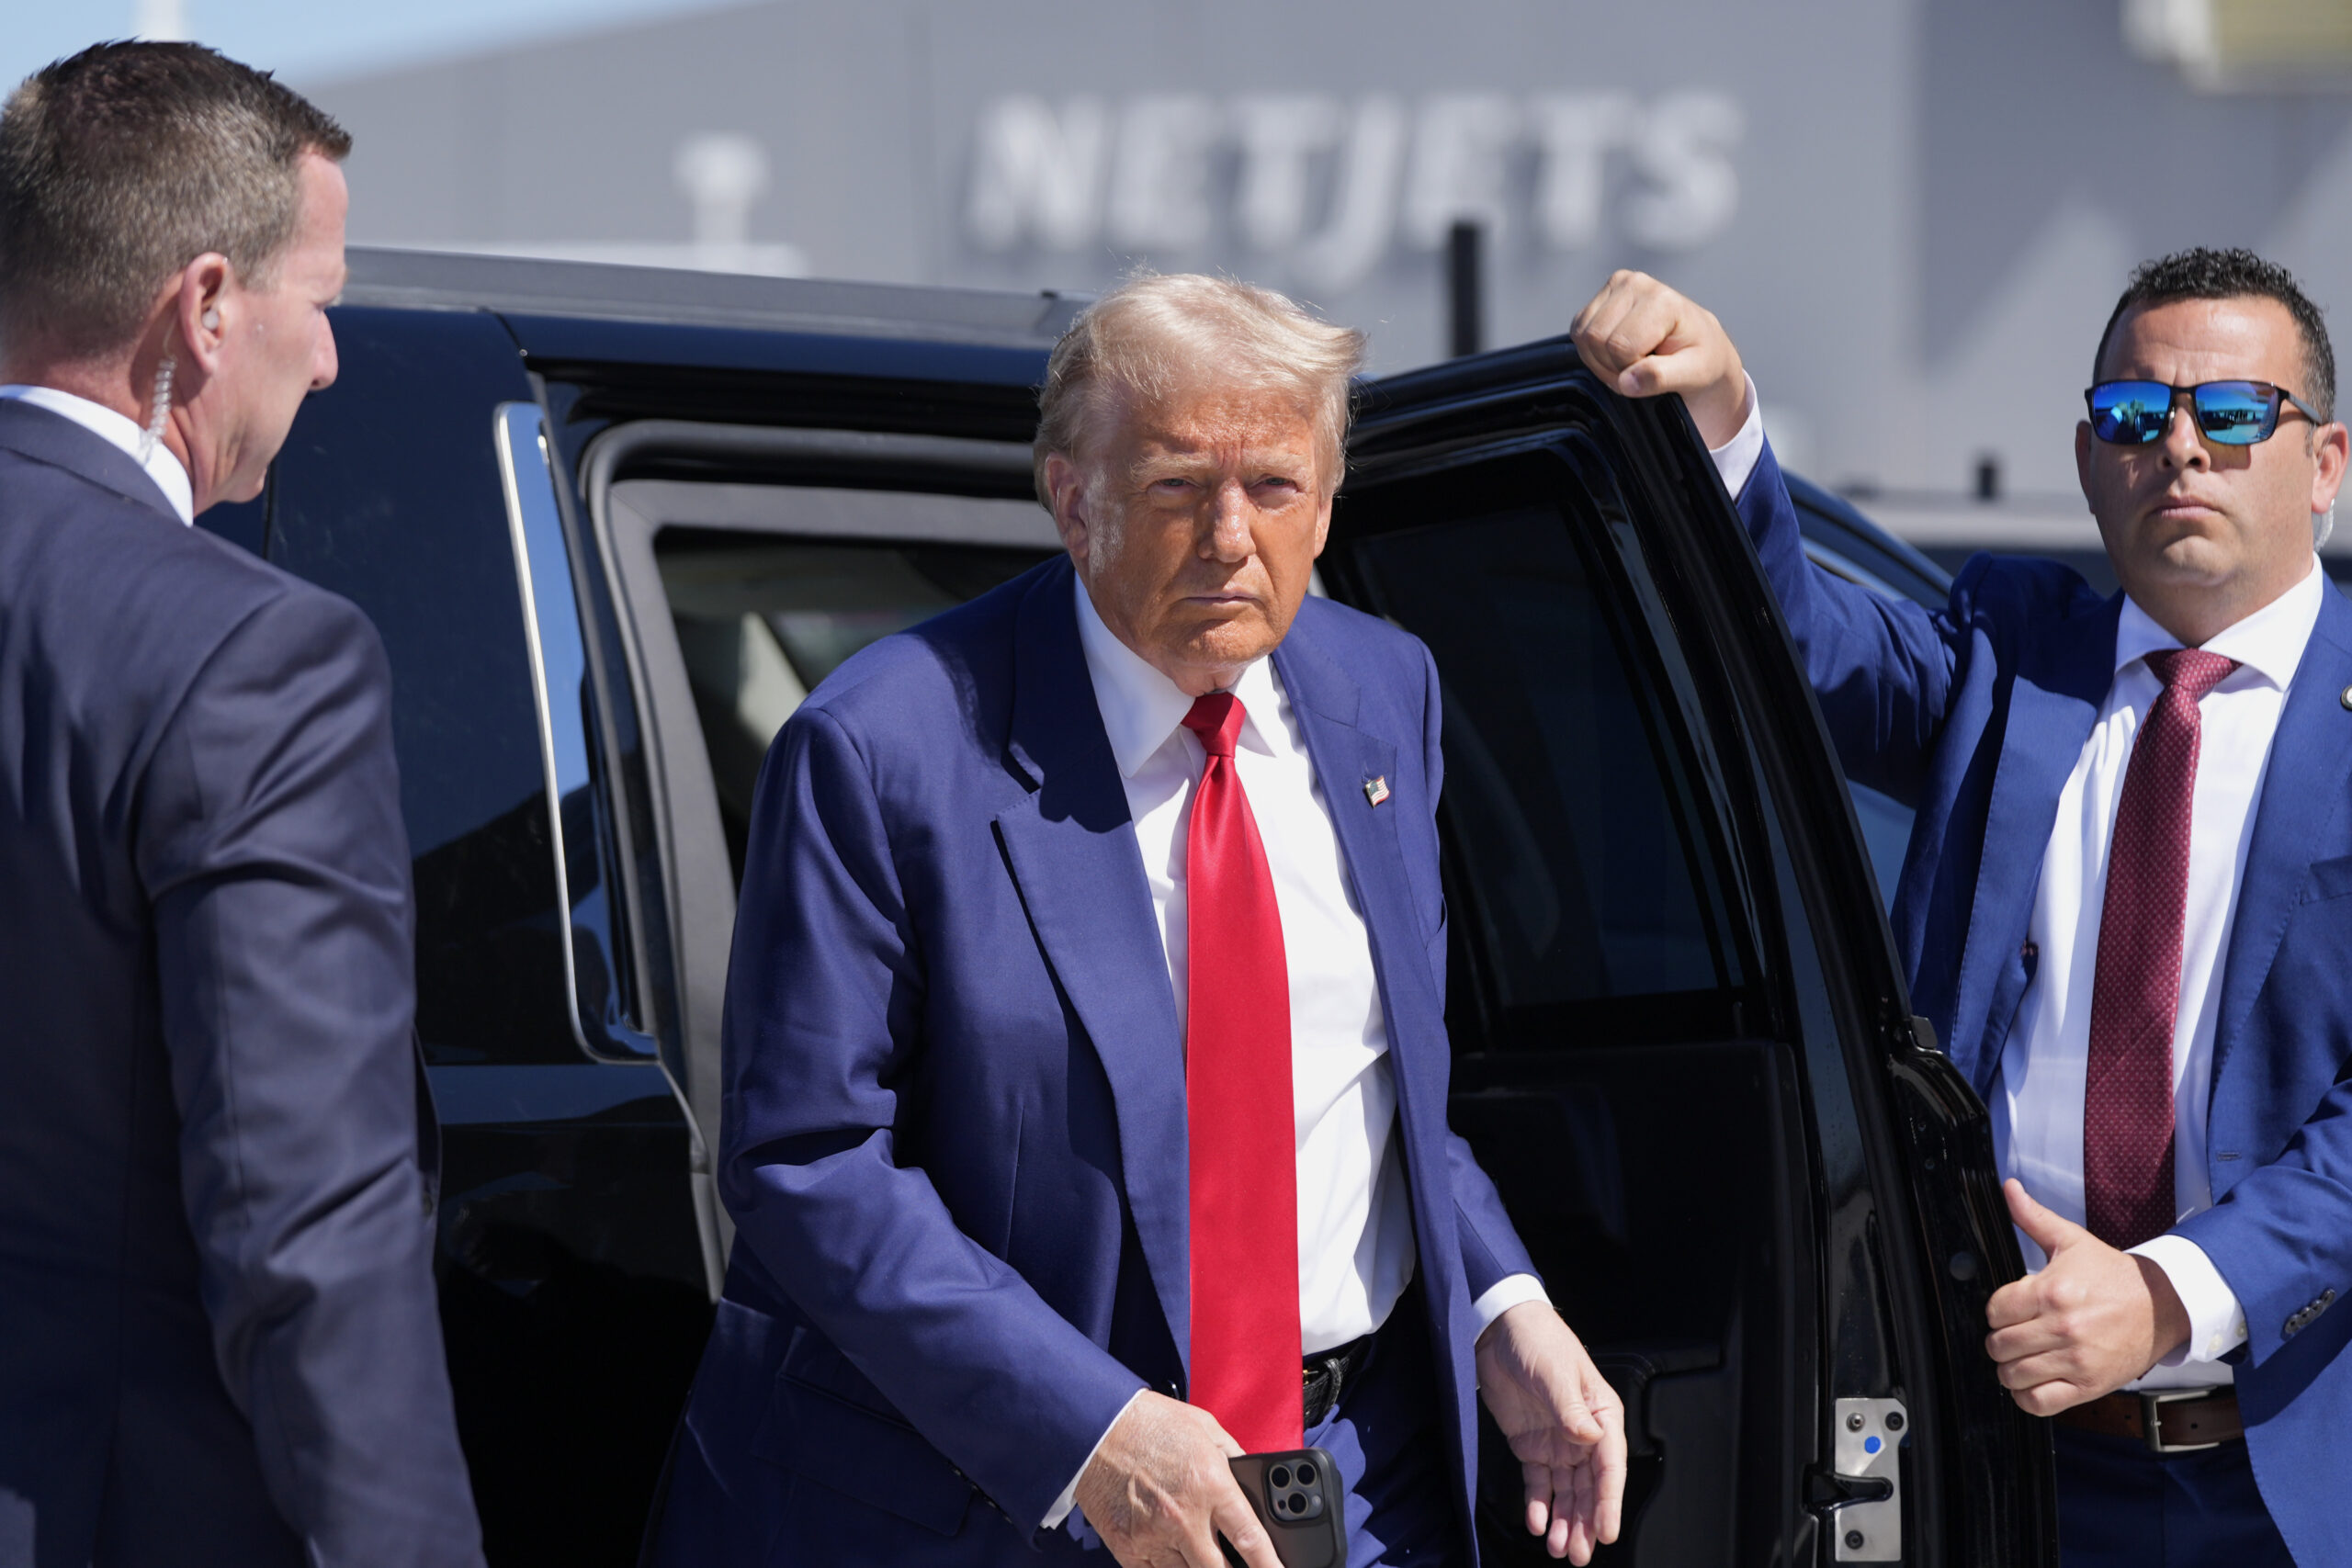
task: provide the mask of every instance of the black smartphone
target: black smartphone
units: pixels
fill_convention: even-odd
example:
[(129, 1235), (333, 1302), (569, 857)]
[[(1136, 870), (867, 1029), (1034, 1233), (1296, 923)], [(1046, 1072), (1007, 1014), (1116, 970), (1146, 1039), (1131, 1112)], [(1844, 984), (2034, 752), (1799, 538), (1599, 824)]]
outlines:
[[(1235, 1475), (1272, 1540), (1276, 1555), (1285, 1568), (1342, 1568), (1346, 1559), (1343, 1493), (1329, 1454), (1316, 1447), (1294, 1451), (1243, 1455), (1228, 1461)], [(1228, 1563), (1241, 1568), (1242, 1561), (1220, 1534), (1219, 1544)]]

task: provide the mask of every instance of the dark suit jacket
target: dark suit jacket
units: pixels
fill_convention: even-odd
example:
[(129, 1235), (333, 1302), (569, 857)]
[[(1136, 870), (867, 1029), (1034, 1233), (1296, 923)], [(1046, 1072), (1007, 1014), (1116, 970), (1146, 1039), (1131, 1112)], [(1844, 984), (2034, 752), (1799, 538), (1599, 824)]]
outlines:
[[(677, 1568), (775, 1562), (979, 1564), (1077, 1553), (1066, 1530), (1037, 1534), (1043, 1517), (1130, 1396), (1144, 1385), (1182, 1396), (1190, 1338), (1186, 1131), (1182, 1036), (1142, 860), (1078, 637), (1070, 564), (1059, 559), (846, 663), (797, 710), (771, 751), (757, 795), (728, 994), (720, 1190), (739, 1226), (718, 1320), (684, 1419), (658, 1559)], [(1426, 649), (1391, 626), (1311, 598), (1274, 658), (1329, 802), (1341, 851), (1369, 928), (1397, 1089), (1398, 1124), (1438, 1382), (1433, 1416), (1465, 1535), (1476, 1440), (1472, 1302), (1506, 1274), (1533, 1271), (1491, 1185), (1446, 1122), (1450, 1057), (1442, 1014), (1446, 933), (1434, 813), (1441, 774), (1437, 681)], [(1360, 784), (1377, 777), (1391, 792), (1375, 807)]]
[[(2329, 1311), (2352, 1294), (2352, 604), (2330, 588), (2279, 719), (2258, 801), (2221, 980), (2209, 1105), (2209, 1177), (2216, 1205), (2175, 1228), (2206, 1251), (2243, 1304), (2250, 1337), (2231, 1358), (2260, 1492), (2300, 1563), (2352, 1563), (2352, 1515), (2341, 1485), (2352, 1464), (2352, 1310)], [(2032, 971), (2025, 944), (2040, 873), (2063, 791), (2111, 683), (2121, 595), (2100, 600), (2075, 572), (2050, 562), (1976, 556), (1961, 573), (1941, 613), (1860, 590), (1807, 563), (1784, 484), (1768, 450), (1738, 503), (1802, 652), (1850, 775), (1918, 809), (1893, 917), (1917, 1006), (1981, 1095), (1989, 1091)]]
[(98, 437), (44, 409), (0, 400), (0, 1564), (478, 1563), (478, 1528), (454, 1427), (430, 1271), (431, 1200), (421, 1166), (407, 853), (390, 737), (388, 669), (374, 630), (354, 607), (178, 521), (137, 464)]

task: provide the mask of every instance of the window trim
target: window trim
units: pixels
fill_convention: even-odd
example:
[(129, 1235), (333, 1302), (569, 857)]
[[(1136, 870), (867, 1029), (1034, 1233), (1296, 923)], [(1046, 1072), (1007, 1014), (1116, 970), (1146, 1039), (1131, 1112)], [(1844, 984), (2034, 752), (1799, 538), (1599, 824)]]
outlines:
[[(567, 1021), (582, 1055), (600, 1064), (641, 1065), (659, 1055), (650, 1038), (601, 1026), (598, 1036), (615, 1035), (618, 1050), (592, 1040), (582, 1004), (578, 944), (587, 939), (616, 963), (610, 933), (582, 919), (571, 888), (562, 806), (566, 795), (595, 785), (584, 714), (552, 702), (551, 663), (560, 661), (568, 684), (584, 684), (589, 675), (585, 634), (571, 571), (543, 414), (537, 403), (508, 400), (493, 410), (493, 436), (514, 561), (538, 732), (561, 947)], [(596, 892), (608, 899), (614, 895), (605, 877)]]

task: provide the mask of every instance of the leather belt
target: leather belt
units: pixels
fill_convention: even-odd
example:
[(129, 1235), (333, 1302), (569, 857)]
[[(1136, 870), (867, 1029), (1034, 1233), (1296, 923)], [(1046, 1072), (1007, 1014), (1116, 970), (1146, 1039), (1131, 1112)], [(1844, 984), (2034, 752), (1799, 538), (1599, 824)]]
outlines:
[(1343, 1389), (1356, 1379), (1369, 1357), (1374, 1337), (1368, 1335), (1339, 1347), (1306, 1356), (1303, 1361), (1303, 1426), (1309, 1429), (1319, 1424), (1338, 1404)]
[(2244, 1437), (2244, 1427), (2233, 1386), (2201, 1389), (2158, 1389), (2118, 1392), (2058, 1413), (2052, 1419), (2070, 1427), (2143, 1442), (2151, 1453), (2162, 1455), (2203, 1450)]

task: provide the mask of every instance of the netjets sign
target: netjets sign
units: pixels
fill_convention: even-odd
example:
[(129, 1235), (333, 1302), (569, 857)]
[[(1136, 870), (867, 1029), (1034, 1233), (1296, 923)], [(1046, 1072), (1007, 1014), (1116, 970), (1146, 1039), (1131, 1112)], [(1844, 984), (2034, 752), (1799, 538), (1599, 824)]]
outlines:
[(1371, 275), (1396, 245), (1435, 250), (1456, 220), (1475, 220), (1505, 235), (1526, 227), (1539, 245), (1563, 254), (1589, 249), (1610, 232), (1655, 252), (1690, 251), (1723, 232), (1739, 200), (1735, 154), (1745, 130), (1740, 105), (1719, 93), (1689, 91), (1642, 100), (1618, 93), (1442, 94), (1411, 104), (1378, 95), (1349, 103), (1320, 96), (1141, 96), (1115, 104), (1093, 97), (1006, 96), (984, 105), (975, 130), (964, 219), (969, 242), (985, 252), (1113, 250), (1167, 257), (1241, 252), (1272, 260), (1300, 282), (1325, 291), (1341, 290)]

